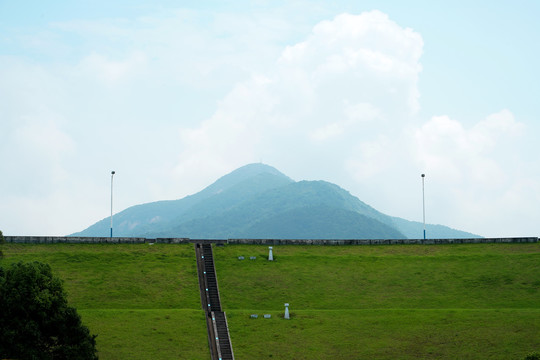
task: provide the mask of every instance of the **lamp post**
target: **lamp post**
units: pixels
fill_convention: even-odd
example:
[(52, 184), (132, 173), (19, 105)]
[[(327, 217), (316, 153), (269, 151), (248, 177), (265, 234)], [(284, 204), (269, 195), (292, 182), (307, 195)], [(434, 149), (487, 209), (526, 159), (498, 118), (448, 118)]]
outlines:
[(112, 239), (113, 235), (113, 179), (115, 172), (116, 171), (111, 171), (111, 207), (110, 226), (110, 236)]
[(422, 190), (423, 208), (423, 235), (424, 241), (426, 238), (426, 234), (425, 215), (425, 201), (424, 184), (425, 174), (421, 174), (422, 180)]

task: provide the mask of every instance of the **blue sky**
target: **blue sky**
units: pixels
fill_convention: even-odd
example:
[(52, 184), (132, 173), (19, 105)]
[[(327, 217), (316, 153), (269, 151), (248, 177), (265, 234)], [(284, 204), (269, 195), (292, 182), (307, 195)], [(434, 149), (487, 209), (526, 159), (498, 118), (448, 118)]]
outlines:
[(426, 221), (439, 223), (485, 236), (539, 236), (540, 166), (535, 150), (540, 132), (538, 102), (540, 95), (538, 60), (540, 2), (534, 1), (447, 2), (431, 1), (254, 1), (250, 2), (106, 1), (0, 1), (0, 173), (0, 228), (6, 234), (62, 235), (75, 232), (109, 215), (110, 170), (115, 170), (115, 211), (148, 201), (180, 198), (200, 190), (222, 175), (250, 162), (267, 162), (296, 180), (319, 179), (334, 182), (382, 212), (412, 220), (422, 220), (420, 173), (426, 173)]

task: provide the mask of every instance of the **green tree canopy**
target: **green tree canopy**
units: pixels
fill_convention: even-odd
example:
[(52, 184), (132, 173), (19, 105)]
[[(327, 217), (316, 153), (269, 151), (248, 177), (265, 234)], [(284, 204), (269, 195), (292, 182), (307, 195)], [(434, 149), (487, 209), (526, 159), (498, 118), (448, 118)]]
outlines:
[[(2, 232), (0, 229), (0, 245), (4, 244), (5, 240)], [(0, 258), (4, 257), (2, 249), (0, 247)]]
[(49, 265), (37, 262), (27, 263), (19, 262), (4, 268), (0, 267), (0, 358), (35, 359), (97, 359), (95, 345), (95, 335), (90, 335), (88, 328), (83, 325), (79, 316), (74, 308), (68, 306), (66, 293), (63, 289), (61, 280), (53, 275)]

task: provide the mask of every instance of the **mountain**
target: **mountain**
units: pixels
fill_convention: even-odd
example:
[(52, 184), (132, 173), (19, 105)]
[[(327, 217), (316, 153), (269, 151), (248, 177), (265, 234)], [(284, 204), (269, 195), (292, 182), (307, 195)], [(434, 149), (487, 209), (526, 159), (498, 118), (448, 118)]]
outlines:
[[(423, 235), (423, 224), (389, 216), (379, 212), (335, 184), (323, 181), (294, 181), (273, 167), (263, 164), (248, 164), (226, 175), (196, 194), (178, 200), (160, 201), (134, 206), (114, 215), (114, 236), (155, 238), (160, 237), (216, 238), (279, 238), (302, 239), (375, 239), (418, 238)], [(430, 225), (425, 229), (430, 238), (458, 238), (479, 236), (439, 225)], [(72, 236), (108, 236), (110, 229), (109, 217)]]

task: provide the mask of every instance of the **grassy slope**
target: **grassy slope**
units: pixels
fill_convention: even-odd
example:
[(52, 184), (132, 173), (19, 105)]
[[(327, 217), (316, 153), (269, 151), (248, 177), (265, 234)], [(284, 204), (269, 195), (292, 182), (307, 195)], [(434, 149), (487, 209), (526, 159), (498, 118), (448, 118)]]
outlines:
[[(288, 246), (274, 247), (274, 263), (266, 261), (268, 249), (264, 246), (231, 246), (215, 248), (215, 257), (223, 307), (227, 312), (235, 354), (238, 359), (270, 358), (287, 359), (415, 359), (419, 358), (522, 359), (528, 352), (540, 349), (540, 245), (494, 245), (332, 247), (312, 246)], [(284, 302), (289, 302), (294, 317), (289, 321), (281, 319)], [(256, 260), (237, 260), (241, 256), (257, 256)], [(273, 314), (272, 319), (261, 319), (264, 313)], [(258, 313), (260, 319), (251, 319), (249, 314)]]
[(79, 311), (85, 324), (89, 327), (92, 333), (98, 334), (97, 343), (100, 359), (202, 359), (207, 360), (209, 356), (205, 317), (202, 310), (180, 309), (138, 309), (134, 310), (126, 309), (84, 309)]
[[(415, 246), (274, 246), (275, 263), (266, 261), (267, 246), (233, 245), (215, 248), (216, 265), (223, 307), (227, 313), (236, 359), (395, 359), (437, 358), (444, 359), (521, 359), (529, 352), (540, 348), (540, 244), (494, 244), (488, 245)], [(6, 257), (1, 263), (37, 260), (50, 263), (56, 273), (64, 279), (71, 304), (76, 307), (93, 333), (97, 333), (101, 359), (208, 359), (205, 324), (200, 305), (193, 245), (17, 245), (4, 245)], [(292, 319), (288, 321), (281, 318), (285, 301), (291, 304)], [(250, 319), (252, 313), (259, 313), (259, 319)], [(261, 318), (266, 313), (273, 315), (271, 319)], [(237, 260), (241, 254), (248, 260)], [(249, 256), (257, 256), (257, 260), (249, 260)]]
[(282, 312), (265, 312), (273, 315), (271, 319), (249, 319), (250, 312), (240, 310), (227, 312), (232, 341), (237, 359), (411, 359), (523, 359), (526, 354), (539, 347), (540, 313), (539, 309), (531, 310), (393, 310), (302, 310), (294, 311), (291, 320), (281, 319)]
[(93, 334), (98, 334), (97, 343), (100, 359), (208, 359), (208, 349), (204, 316), (201, 309), (195, 258), (192, 245), (83, 245), (64, 244), (38, 245), (17, 245), (10, 244), (3, 246), (6, 257), (1, 263), (20, 261), (42, 261), (50, 264), (54, 272), (64, 280), (70, 304), (76, 308)]
[[(264, 260), (269, 248), (262, 246), (230, 246), (215, 249), (216, 267), (224, 309), (281, 309), (284, 302), (294, 303), (298, 309), (346, 309), (387, 308), (412, 309), (465, 308), (540, 308), (540, 248), (537, 244), (527, 245), (492, 245), (410, 246), (288, 246), (274, 247), (274, 263)], [(256, 261), (238, 259), (239, 255), (258, 256)]]

